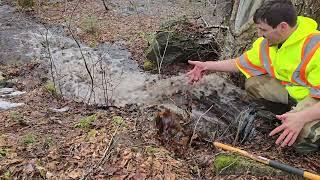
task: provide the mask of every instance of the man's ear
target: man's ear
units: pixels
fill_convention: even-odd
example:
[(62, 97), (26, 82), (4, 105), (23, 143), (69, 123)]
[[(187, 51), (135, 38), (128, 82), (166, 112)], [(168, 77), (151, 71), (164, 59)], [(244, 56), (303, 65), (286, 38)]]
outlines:
[(290, 27), (288, 23), (284, 22), (282, 22), (278, 25), (278, 29), (279, 27), (281, 31), (287, 31), (289, 28)]

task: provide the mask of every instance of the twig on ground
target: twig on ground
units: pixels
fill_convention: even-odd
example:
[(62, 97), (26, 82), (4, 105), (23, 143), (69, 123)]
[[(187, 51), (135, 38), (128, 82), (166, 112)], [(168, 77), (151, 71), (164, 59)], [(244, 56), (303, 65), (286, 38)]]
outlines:
[(70, 32), (72, 37), (76, 43), (81, 54), (82, 59), (84, 62), (85, 67), (88, 74), (90, 78), (91, 84), (91, 89), (88, 100), (87, 99), (87, 103), (90, 103), (90, 100), (92, 96), (93, 93), (94, 95), (94, 82), (92, 74), (90, 70), (86, 59), (81, 48), (80, 44), (77, 39), (76, 39), (71, 27), (71, 26), (73, 15), (79, 5), (82, 0), (78, 0), (77, 4), (74, 7), (70, 15), (70, 21), (69, 19), (68, 29)]
[(104, 6), (106, 11), (107, 11), (111, 10), (107, 7), (105, 0), (102, 0)]
[(193, 133), (190, 139), (189, 146), (191, 146), (193, 138), (194, 137), (197, 126), (201, 118), (212, 109), (214, 105), (213, 104), (202, 114), (201, 114), (196, 123), (194, 128)]

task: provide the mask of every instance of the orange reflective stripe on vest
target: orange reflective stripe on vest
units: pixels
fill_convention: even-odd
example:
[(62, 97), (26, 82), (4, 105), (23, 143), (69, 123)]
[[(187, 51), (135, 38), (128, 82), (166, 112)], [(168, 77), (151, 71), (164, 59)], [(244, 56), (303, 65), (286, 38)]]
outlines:
[(239, 57), (239, 59), (238, 64), (242, 70), (243, 70), (248, 74), (251, 76), (256, 76), (264, 74), (266, 74), (266, 73), (265, 69), (262, 68), (251, 63), (249, 59), (248, 58), (248, 57), (246, 53)]
[(307, 81), (306, 72), (306, 68), (312, 57), (316, 51), (320, 46), (320, 34), (310, 34), (304, 43), (301, 55), (301, 62), (296, 69), (292, 75), (291, 80), (291, 81), (304, 86), (311, 86), (309, 82)]
[(304, 43), (301, 55), (301, 62), (293, 73), (291, 79), (291, 81), (295, 83), (303, 86), (310, 87), (310, 96), (318, 98), (320, 98), (320, 85), (316, 86), (313, 86), (308, 82), (306, 74), (306, 69), (308, 64), (312, 58), (317, 49), (320, 48), (320, 34), (312, 34), (307, 37), (307, 38)]
[(269, 45), (267, 40), (265, 39), (261, 42), (260, 49), (260, 57), (261, 65), (262, 63), (265, 69), (271, 77), (275, 77), (275, 74), (273, 66), (271, 64), (271, 59), (269, 53)]

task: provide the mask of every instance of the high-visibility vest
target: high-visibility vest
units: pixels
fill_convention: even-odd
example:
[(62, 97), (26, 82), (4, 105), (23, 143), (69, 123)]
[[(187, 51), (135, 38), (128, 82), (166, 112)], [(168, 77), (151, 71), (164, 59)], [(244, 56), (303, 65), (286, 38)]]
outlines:
[(253, 48), (246, 52), (236, 60), (236, 64), (240, 71), (248, 78), (265, 74), (267, 74), (272, 77), (278, 79), (285, 85), (289, 95), (298, 101), (309, 95), (316, 98), (320, 98), (320, 32), (316, 30), (317, 28), (317, 23), (313, 20), (309, 18), (299, 16), (297, 23), (298, 27), (282, 45), (278, 50), (278, 46), (269, 46), (267, 40), (263, 38), (257, 39), (253, 44)]

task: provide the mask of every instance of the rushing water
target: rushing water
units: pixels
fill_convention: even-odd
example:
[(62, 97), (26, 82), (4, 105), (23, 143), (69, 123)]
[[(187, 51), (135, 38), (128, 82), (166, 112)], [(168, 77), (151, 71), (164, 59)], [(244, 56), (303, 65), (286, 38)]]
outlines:
[[(48, 72), (48, 77), (55, 82), (57, 89), (64, 97), (78, 101), (93, 104), (123, 106), (128, 104), (149, 105), (162, 105), (174, 111), (185, 110), (184, 104), (191, 104), (192, 114), (192, 118), (197, 120), (201, 116), (202, 120), (197, 122), (198, 126), (197, 128), (209, 137), (212, 135), (213, 129), (217, 129), (223, 133), (231, 129), (229, 125), (234, 123), (235, 115), (241, 112), (246, 104), (239, 99), (243, 94), (242, 90), (226, 82), (225, 79), (215, 74), (211, 74), (203, 78), (202, 82), (194, 86), (187, 84), (186, 76), (182, 75), (175, 76), (165, 79), (159, 79), (157, 75), (153, 75), (142, 71), (136, 62), (132, 60), (130, 52), (122, 46), (121, 42), (112, 44), (108, 42), (98, 45), (95, 49), (80, 43), (80, 49), (74, 39), (65, 35), (63, 27), (51, 27), (46, 29), (41, 25), (31, 20), (26, 19), (19, 14), (14, 12), (14, 8), (4, 5), (0, 6), (0, 62), (4, 64), (17, 63), (23, 63), (35, 60), (39, 61), (46, 65)], [(195, 123), (191, 123), (191, 130)], [(191, 94), (187, 97), (182, 94)], [(210, 108), (210, 112), (205, 112)]]

